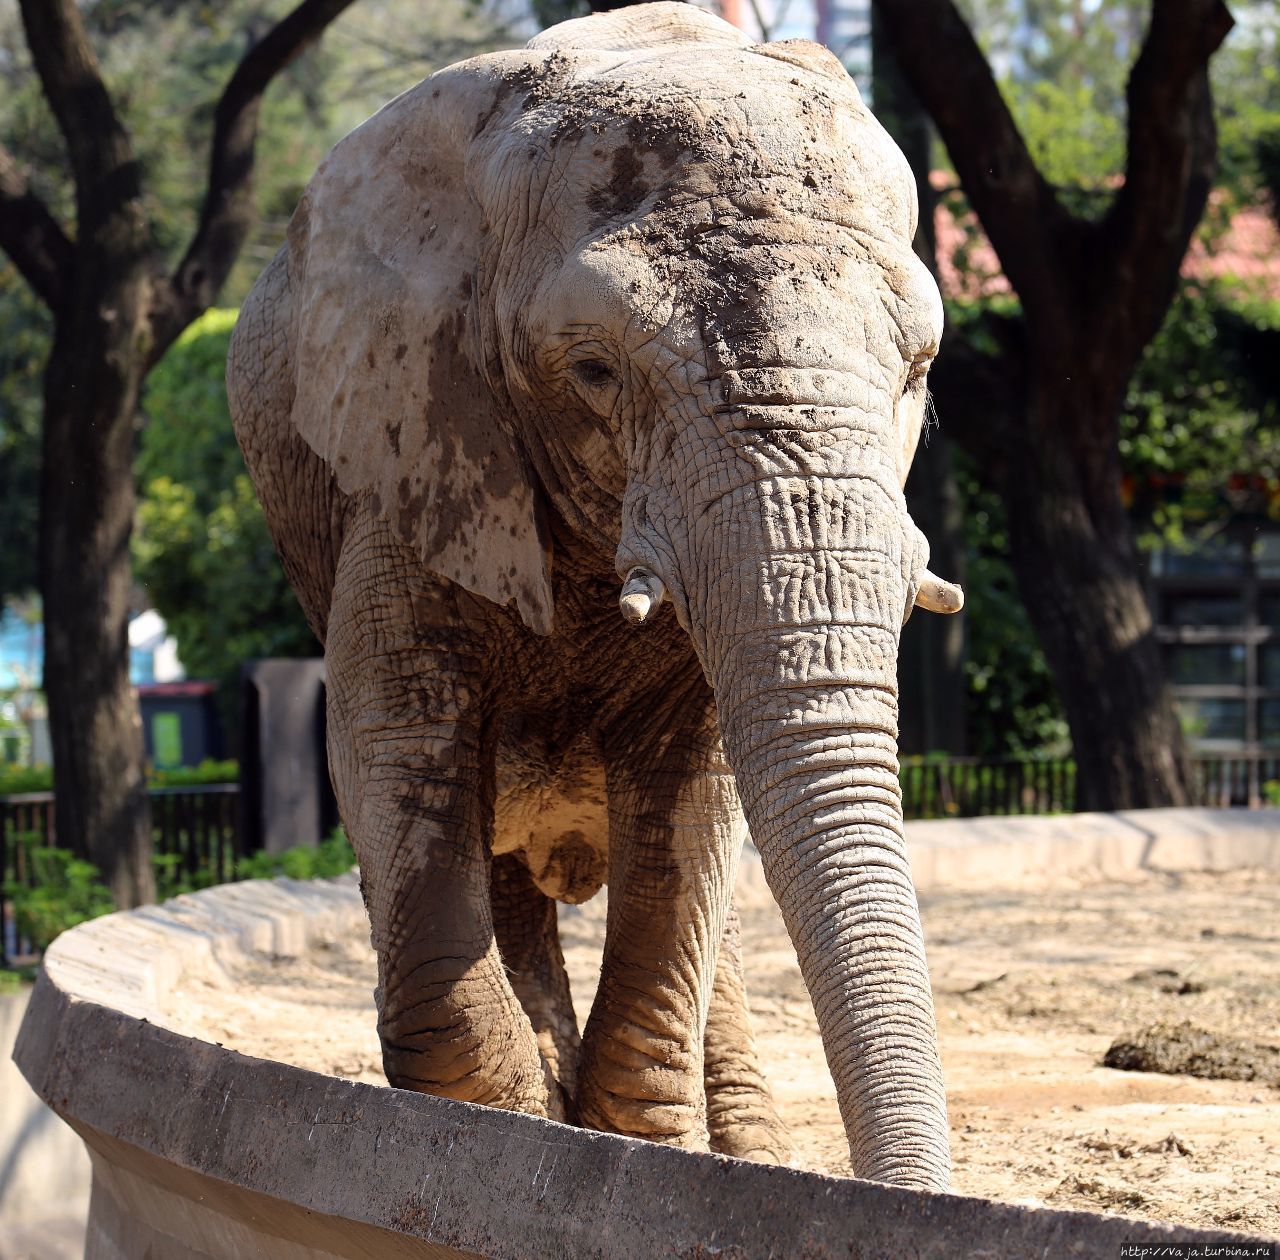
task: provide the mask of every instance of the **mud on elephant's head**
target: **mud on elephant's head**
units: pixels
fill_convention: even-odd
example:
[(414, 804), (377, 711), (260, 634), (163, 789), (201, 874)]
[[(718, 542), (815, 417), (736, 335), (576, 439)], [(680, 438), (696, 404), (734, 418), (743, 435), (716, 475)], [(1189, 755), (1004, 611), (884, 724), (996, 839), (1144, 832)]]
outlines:
[[(641, 28), (653, 48), (637, 56), (610, 25), (611, 47), (594, 48), (590, 20), (555, 27), (555, 45), (482, 57), (442, 72), (395, 100), (333, 151), (309, 189), (290, 231), (293, 274), (302, 276), (295, 423), (349, 491), (368, 489), (429, 567), (501, 605), (513, 601), (534, 631), (550, 632), (554, 614), (543, 500), (628, 579), (622, 611), (640, 621), (667, 591), (714, 684), (724, 667), (725, 617), (759, 619), (734, 592), (795, 591), (789, 619), (830, 618), (844, 604), (894, 635), (913, 603), (953, 612), (960, 593), (926, 572), (927, 548), (908, 518), (900, 491), (925, 418), (925, 376), (942, 331), (938, 289), (911, 249), (917, 211), (911, 172), (834, 56), (809, 42), (752, 46), (740, 32), (689, 6), (657, 4)], [(862, 562), (815, 573), (854, 551)]]

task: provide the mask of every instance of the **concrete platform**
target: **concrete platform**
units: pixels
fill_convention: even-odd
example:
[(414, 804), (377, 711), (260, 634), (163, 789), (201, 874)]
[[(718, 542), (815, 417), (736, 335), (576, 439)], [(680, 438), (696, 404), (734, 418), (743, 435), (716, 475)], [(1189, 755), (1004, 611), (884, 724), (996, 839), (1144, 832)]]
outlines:
[[(675, 1150), (535, 1119), (326, 1076), (242, 1055), (165, 1027), (179, 1022), (172, 992), (182, 981), (223, 971), (245, 954), (301, 954), (336, 936), (368, 931), (353, 878), (317, 884), (276, 881), (229, 886), (83, 925), (54, 942), (30, 1003), (14, 1057), (35, 1091), (83, 1137), (93, 1162), (93, 1185), (86, 1256), (92, 1258), (384, 1260), (417, 1257), (620, 1257), (779, 1257), (1098, 1257), (1126, 1255), (1122, 1248), (1183, 1248), (1182, 1254), (1280, 1255), (1276, 1240), (904, 1190)], [(1280, 812), (1265, 820), (1243, 813), (1224, 818), (1100, 816), (1082, 826), (1089, 862), (1151, 862), (1169, 836), (1191, 836), (1164, 853), (1227, 862), (1237, 829), (1243, 865), (1276, 865)], [(1009, 854), (1036, 842), (1023, 820), (982, 820), (991, 844), (1005, 859), (953, 872), (954, 879), (991, 879), (1017, 868)], [(1076, 818), (1041, 820), (1053, 845), (1067, 845)], [(944, 855), (952, 848), (944, 831), (933, 848)]]
[(1065, 879), (1088, 883), (1130, 878), (1148, 872), (1222, 871), (1245, 868), (1280, 870), (1280, 809), (1230, 809), (1198, 808), (1140, 810), (1048, 816), (1018, 816), (912, 822), (907, 825), (908, 848), (917, 891), (1020, 890), (1059, 884)]

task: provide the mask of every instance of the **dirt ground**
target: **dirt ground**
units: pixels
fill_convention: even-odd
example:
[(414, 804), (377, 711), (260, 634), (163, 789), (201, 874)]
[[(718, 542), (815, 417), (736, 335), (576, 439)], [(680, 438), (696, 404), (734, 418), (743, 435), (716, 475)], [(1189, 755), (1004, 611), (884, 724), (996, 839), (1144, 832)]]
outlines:
[[(949, 893), (922, 897), (950, 1109), (955, 1192), (1280, 1236), (1280, 974), (1280, 881), (1273, 875), (1240, 873), (1142, 878), (1140, 882), (1034, 893)], [(265, 960), (229, 987), (193, 986), (175, 1002), (185, 1030), (243, 1051), (346, 1077), (382, 1082), (372, 1009), (373, 959), (354, 942), (337, 942), (307, 960)], [(780, 918), (757, 871), (748, 862), (739, 886), (748, 984), (762, 1057), (805, 1168), (848, 1174), (847, 1151), (811, 1008)], [(1160, 1023), (1196, 1044), (1227, 1037), (1228, 1054), (1202, 1056), (1189, 1066), (1211, 1072), (1221, 1060), (1246, 1080), (1116, 1070), (1100, 1066), (1109, 1046)], [(586, 1019), (598, 970), (604, 906), (600, 898), (582, 908), (562, 908), (562, 934), (580, 1019)], [(252, 1006), (242, 998), (245, 983), (256, 987)]]

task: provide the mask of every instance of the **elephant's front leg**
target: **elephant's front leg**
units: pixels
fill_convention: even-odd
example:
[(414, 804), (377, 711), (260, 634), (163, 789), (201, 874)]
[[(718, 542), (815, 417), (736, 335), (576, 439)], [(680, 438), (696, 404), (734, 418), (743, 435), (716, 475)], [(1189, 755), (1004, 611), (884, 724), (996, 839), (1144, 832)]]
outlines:
[(711, 1148), (720, 1153), (759, 1161), (787, 1163), (793, 1154), (790, 1138), (777, 1110), (759, 1062), (749, 1014), (742, 963), (741, 930), (737, 910), (731, 904), (721, 942), (706, 1030), (704, 1074)]
[(583, 1038), (577, 1102), (578, 1119), (585, 1126), (698, 1150), (708, 1150), (703, 1045), (717, 954), (743, 837), (735, 783), (722, 757), (711, 695), (696, 686), (690, 695), (671, 699), (667, 712), (651, 712), (605, 749), (609, 808), (609, 904), (600, 983)]
[(496, 944), (490, 904), (490, 851), (494, 789), (494, 753), (486, 685), (488, 646), (479, 628), (466, 626), (449, 588), (424, 574), (411, 555), (371, 516), (349, 531), (339, 562), (326, 646), (329, 748), (338, 803), (358, 857), (379, 971), (377, 998), (385, 1072), (392, 1085), (477, 1103), (547, 1115), (548, 1087), (533, 1030), (507, 979)]

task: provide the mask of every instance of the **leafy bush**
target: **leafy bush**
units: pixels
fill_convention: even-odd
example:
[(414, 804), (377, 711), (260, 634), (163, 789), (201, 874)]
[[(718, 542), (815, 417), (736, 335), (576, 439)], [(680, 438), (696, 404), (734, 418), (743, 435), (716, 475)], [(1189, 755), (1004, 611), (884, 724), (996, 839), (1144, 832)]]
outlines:
[[(179, 767), (163, 770), (148, 769), (148, 784), (153, 787), (176, 787), (192, 785), (235, 783), (239, 781), (239, 770), (237, 761), (207, 759), (194, 767)], [(52, 767), (45, 765), (30, 767), (5, 764), (0, 764), (0, 795), (34, 792), (53, 791), (53, 776)]]
[(198, 891), (214, 886), (220, 882), (216, 871), (207, 867), (190, 872), (180, 870), (182, 855), (172, 854), (152, 854), (152, 865), (155, 876), (157, 900), (162, 901), (181, 895)]
[(148, 781), (151, 787), (175, 787), (211, 784), (233, 784), (239, 781), (239, 763), (233, 759), (222, 760), (206, 759), (193, 767), (177, 767), (161, 770), (148, 768)]
[(227, 350), (237, 312), (212, 308), (186, 330), (148, 377), (142, 406), (148, 420), (142, 432), (136, 466), (139, 493), (138, 526), (132, 542), (137, 576), (178, 642), (178, 653), (190, 676), (220, 681), (225, 711), (243, 661), (265, 657), (310, 657), (321, 652), (285, 577), (234, 436), (224, 385)]
[(302, 880), (333, 877), (351, 870), (356, 864), (355, 854), (343, 828), (339, 826), (317, 846), (297, 846), (279, 853), (259, 852), (241, 859), (237, 864), (236, 873), (239, 879), (257, 879), (281, 876)]
[(52, 789), (52, 768), (44, 765), (32, 767), (0, 762), (0, 795), (48, 791)]
[(19, 935), (29, 940), (36, 951), (42, 951), (64, 930), (113, 910), (114, 902), (109, 889), (102, 883), (98, 869), (92, 864), (77, 858), (67, 851), (43, 846), (37, 833), (27, 833), (16, 838), (31, 877), (28, 881), (6, 880), (3, 886), (3, 895), (12, 902), (15, 922)]
[(35, 967), (10, 968), (6, 967), (0, 967), (0, 996), (18, 993), (34, 981)]
[[(37, 832), (16, 837), (29, 877), (26, 881), (7, 880), (0, 887), (4, 897), (12, 902), (17, 931), (40, 953), (63, 931), (115, 909), (113, 899), (96, 866), (61, 849), (44, 847)], [(356, 857), (341, 825), (317, 846), (300, 845), (280, 853), (260, 852), (240, 860), (236, 867), (236, 879), (287, 877), (304, 880), (335, 877), (351, 870)], [(220, 882), (215, 871), (205, 867), (192, 872), (178, 870), (183, 858), (175, 853), (153, 856), (158, 896), (161, 900), (215, 886)]]

